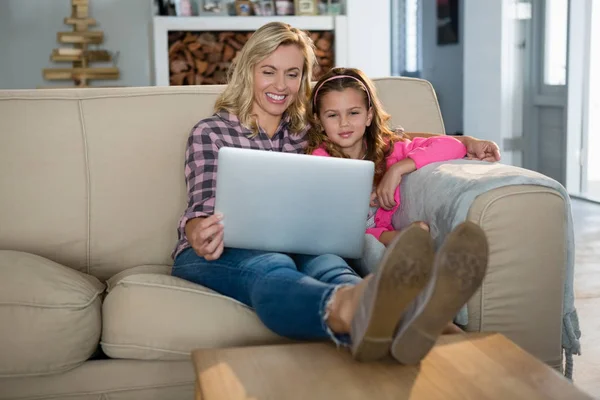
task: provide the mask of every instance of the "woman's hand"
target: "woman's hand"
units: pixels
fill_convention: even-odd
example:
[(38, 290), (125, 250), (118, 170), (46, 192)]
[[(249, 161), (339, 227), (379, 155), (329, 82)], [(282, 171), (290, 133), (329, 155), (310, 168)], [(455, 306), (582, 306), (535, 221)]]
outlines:
[(190, 244), (197, 254), (209, 261), (218, 259), (221, 255), (224, 249), (223, 240), (224, 233), (223, 226), (220, 222), (223, 215), (217, 214), (212, 216), (204, 218), (195, 218), (187, 222), (185, 229), (186, 236)]
[(415, 170), (416, 168), (414, 161), (409, 157), (394, 164), (388, 169), (379, 183), (376, 190), (377, 199), (380, 207), (384, 208), (386, 210), (390, 210), (397, 205), (394, 199), (394, 194), (401, 182), (402, 176)]

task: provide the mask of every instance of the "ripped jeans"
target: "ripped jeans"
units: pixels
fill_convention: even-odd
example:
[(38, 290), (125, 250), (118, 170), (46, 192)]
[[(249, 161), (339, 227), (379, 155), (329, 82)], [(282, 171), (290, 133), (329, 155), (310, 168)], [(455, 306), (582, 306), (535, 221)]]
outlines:
[(340, 285), (354, 285), (362, 280), (341, 257), (333, 255), (309, 256), (305, 255), (287, 254), (232, 248), (226, 248), (220, 258), (211, 262), (197, 255), (193, 249), (189, 248), (179, 254), (175, 260), (172, 275), (204, 286), (237, 300), (253, 308), (263, 323), (271, 330), (281, 336), (297, 340), (306, 340), (331, 339), (338, 344), (349, 344), (349, 335), (333, 335), (325, 321), (327, 316), (326, 308), (332, 295)]

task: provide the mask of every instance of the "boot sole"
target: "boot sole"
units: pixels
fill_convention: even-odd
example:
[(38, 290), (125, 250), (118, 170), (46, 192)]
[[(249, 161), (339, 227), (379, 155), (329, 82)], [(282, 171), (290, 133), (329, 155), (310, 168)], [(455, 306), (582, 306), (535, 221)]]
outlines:
[(433, 269), (433, 277), (424, 301), (409, 320), (402, 324), (392, 344), (391, 349), (392, 356), (402, 364), (413, 365), (418, 364), (428, 353), (445, 327), (456, 315), (462, 306), (468, 302), (475, 292), (481, 285), (487, 269), (489, 250), (487, 240), (483, 231), (477, 224), (467, 222), (460, 225), (449, 234), (435, 258)]
[(390, 245), (382, 259), (379, 270), (367, 285), (351, 325), (351, 332), (352, 342), (351, 351), (354, 358), (360, 361), (373, 361), (389, 356), (390, 347), (395, 330), (405, 308), (418, 294), (429, 280), (434, 258), (433, 240), (428, 232), (416, 226), (412, 226), (407, 228), (398, 235)]

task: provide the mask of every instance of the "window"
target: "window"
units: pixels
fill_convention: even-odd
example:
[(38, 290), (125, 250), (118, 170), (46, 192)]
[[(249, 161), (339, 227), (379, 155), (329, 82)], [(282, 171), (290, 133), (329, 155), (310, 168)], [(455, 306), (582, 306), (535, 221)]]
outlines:
[(392, 0), (392, 19), (391, 23), (392, 31), (392, 75), (419, 76), (420, 66), (420, 30), (421, 22), (420, 9), (419, 5), (421, 0)]
[(418, 71), (418, 0), (405, 0), (405, 71), (413, 74)]
[(568, 15), (568, 0), (546, 0), (545, 4), (544, 43), (544, 84), (553, 86), (566, 85), (567, 53), (567, 37)]

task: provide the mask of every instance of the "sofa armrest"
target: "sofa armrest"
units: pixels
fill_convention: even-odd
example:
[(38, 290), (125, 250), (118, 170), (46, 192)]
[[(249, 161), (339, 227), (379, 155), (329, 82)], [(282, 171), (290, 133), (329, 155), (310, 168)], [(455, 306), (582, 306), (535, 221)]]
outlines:
[[(415, 220), (424, 220), (430, 224), (438, 247), (449, 229), (458, 222), (455, 218), (472, 221), (480, 225), (488, 238), (490, 253), (487, 275), (481, 287), (468, 303), (468, 330), (501, 332), (529, 352), (559, 370), (562, 361), (561, 340), (565, 270), (567, 263), (567, 224), (565, 200), (552, 180), (527, 170), (503, 165), (460, 161), (428, 166), (406, 177), (402, 184), (402, 207), (394, 219), (394, 226), (400, 228)], [(515, 179), (504, 179), (511, 175)], [(528, 176), (536, 179), (522, 179)]]

